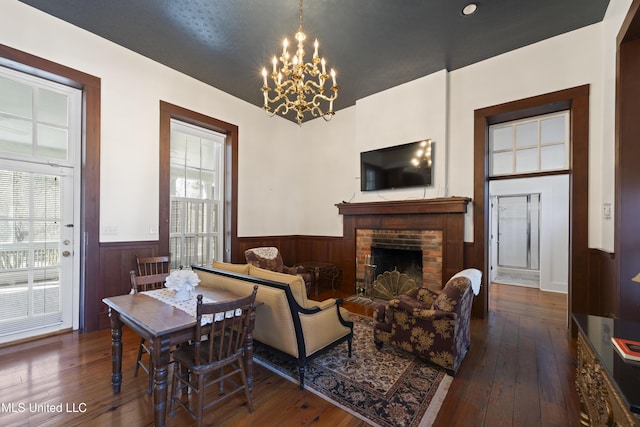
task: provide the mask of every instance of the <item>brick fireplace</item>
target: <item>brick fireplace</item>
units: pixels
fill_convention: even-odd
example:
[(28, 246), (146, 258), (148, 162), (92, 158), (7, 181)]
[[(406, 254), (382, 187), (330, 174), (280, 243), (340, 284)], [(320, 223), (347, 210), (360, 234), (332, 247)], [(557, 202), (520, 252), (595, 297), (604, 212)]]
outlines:
[[(386, 271), (390, 271), (395, 268), (415, 280), (418, 287), (433, 287), (439, 289), (442, 285), (442, 230), (369, 229), (357, 229), (356, 234), (356, 264), (358, 268), (355, 279), (360, 282), (364, 281), (366, 260), (371, 259), (371, 263), (377, 266), (374, 277)], [(398, 257), (408, 261), (404, 265), (392, 262), (383, 266), (381, 262), (382, 257), (378, 258), (374, 253), (376, 248), (380, 248), (387, 252), (396, 252)], [(411, 257), (414, 252), (417, 257)], [(418, 258), (414, 263), (413, 258)]]
[(464, 215), (470, 199), (462, 197), (434, 199), (355, 203), (341, 203), (336, 205), (343, 216), (343, 222), (345, 249), (344, 257), (343, 290), (354, 290), (357, 282), (364, 277), (364, 266), (373, 246), (422, 251), (420, 268), (422, 272), (421, 279), (422, 286), (440, 289), (452, 275), (464, 268)]

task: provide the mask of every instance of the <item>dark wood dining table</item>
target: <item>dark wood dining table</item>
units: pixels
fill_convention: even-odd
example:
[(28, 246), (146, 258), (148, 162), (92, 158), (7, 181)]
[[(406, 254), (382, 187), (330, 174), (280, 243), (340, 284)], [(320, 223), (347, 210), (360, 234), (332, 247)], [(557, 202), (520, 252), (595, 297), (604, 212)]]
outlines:
[[(121, 388), (122, 380), (122, 326), (126, 325), (149, 343), (154, 368), (153, 389), (154, 413), (154, 425), (161, 427), (166, 426), (166, 415), (168, 390), (168, 367), (170, 360), (170, 348), (194, 339), (196, 318), (184, 311), (149, 295), (138, 293), (103, 298), (103, 302), (109, 307), (112, 344), (112, 386), (114, 394), (118, 394)], [(197, 288), (192, 294), (193, 300), (199, 294), (215, 302), (240, 298), (231, 292), (203, 287)], [(252, 334), (248, 334), (245, 344), (245, 364), (250, 394), (253, 388), (253, 341)]]

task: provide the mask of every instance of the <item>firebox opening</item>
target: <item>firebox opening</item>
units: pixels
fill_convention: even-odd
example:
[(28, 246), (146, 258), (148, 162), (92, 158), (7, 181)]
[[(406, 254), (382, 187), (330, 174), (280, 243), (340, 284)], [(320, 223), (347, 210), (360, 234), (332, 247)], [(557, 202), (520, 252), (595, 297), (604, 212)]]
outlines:
[(386, 271), (392, 271), (396, 269), (401, 273), (405, 273), (416, 282), (417, 287), (422, 287), (422, 249), (410, 247), (395, 248), (376, 246), (371, 246), (372, 265), (376, 265), (374, 278)]

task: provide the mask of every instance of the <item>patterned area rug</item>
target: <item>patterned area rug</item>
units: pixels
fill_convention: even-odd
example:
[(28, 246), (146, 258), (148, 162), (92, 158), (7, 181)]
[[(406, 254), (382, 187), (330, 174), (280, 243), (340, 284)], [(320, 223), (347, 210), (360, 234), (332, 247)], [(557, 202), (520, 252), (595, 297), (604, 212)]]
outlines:
[[(346, 342), (318, 357), (308, 364), (305, 374), (305, 388), (351, 413), (371, 425), (384, 427), (409, 426), (428, 426), (432, 424), (453, 379), (442, 370), (427, 364), (409, 354), (387, 345), (377, 350), (372, 338), (373, 318), (351, 314), (351, 318), (354, 322), (353, 358), (347, 358)], [(258, 346), (255, 350), (254, 360), (269, 369), (297, 383), (299, 379), (297, 365)]]

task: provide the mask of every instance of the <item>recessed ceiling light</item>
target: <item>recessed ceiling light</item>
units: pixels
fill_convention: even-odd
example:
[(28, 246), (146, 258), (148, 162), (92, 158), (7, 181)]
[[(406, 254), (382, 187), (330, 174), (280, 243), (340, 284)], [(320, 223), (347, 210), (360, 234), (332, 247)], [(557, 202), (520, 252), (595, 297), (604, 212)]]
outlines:
[(462, 14), (466, 16), (470, 15), (476, 12), (477, 8), (477, 4), (473, 3), (471, 3), (467, 5), (462, 9)]

